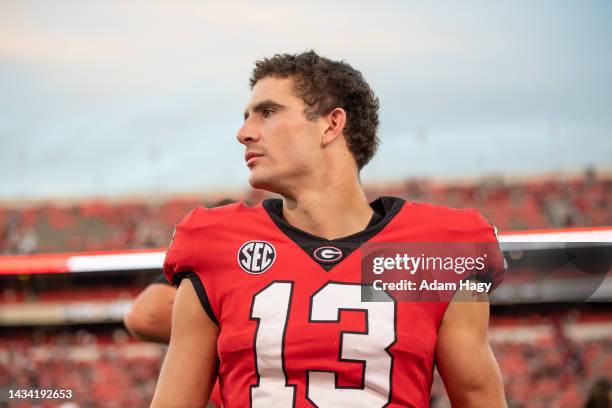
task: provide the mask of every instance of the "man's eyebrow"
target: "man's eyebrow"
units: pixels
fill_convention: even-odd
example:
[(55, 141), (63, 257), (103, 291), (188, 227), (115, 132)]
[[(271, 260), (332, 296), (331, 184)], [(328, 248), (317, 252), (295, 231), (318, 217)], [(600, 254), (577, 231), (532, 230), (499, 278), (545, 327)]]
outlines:
[[(272, 100), (265, 100), (258, 103), (250, 109), (253, 113), (257, 113), (261, 112), (266, 109), (271, 108), (277, 109), (281, 109), (285, 108), (285, 106), (279, 103)], [(244, 112), (244, 117), (245, 121), (249, 116), (249, 114), (248, 110)]]

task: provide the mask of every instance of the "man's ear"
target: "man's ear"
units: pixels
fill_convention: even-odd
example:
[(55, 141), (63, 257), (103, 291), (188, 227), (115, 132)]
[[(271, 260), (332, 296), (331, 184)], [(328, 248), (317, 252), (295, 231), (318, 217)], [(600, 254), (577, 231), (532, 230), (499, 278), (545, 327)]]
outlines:
[(323, 146), (327, 146), (339, 137), (342, 136), (346, 123), (346, 111), (341, 108), (335, 108), (329, 113), (323, 117), (326, 128), (324, 129), (322, 141)]

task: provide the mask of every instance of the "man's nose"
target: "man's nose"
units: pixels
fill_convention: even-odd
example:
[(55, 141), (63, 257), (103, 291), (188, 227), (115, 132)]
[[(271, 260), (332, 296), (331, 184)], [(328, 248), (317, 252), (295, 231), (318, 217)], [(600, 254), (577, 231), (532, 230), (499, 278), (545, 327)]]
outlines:
[(244, 145), (248, 145), (251, 142), (255, 142), (258, 138), (258, 132), (255, 126), (247, 119), (242, 126), (238, 131), (236, 137), (239, 142)]

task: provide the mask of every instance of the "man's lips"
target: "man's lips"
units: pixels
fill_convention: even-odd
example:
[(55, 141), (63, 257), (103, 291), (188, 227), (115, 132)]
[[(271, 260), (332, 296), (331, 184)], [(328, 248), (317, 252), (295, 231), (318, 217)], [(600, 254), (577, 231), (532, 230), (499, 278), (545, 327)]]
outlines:
[(249, 166), (250, 167), (256, 159), (263, 156), (262, 154), (253, 152), (247, 152), (245, 155), (245, 159), (247, 166)]

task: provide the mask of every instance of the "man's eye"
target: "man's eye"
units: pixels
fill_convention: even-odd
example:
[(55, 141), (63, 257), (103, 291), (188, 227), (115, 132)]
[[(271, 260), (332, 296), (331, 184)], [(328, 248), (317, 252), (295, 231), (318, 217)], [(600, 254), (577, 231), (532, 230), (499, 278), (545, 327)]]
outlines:
[(266, 109), (262, 110), (262, 116), (265, 118), (269, 117), (273, 112), (273, 110), (271, 109)]

